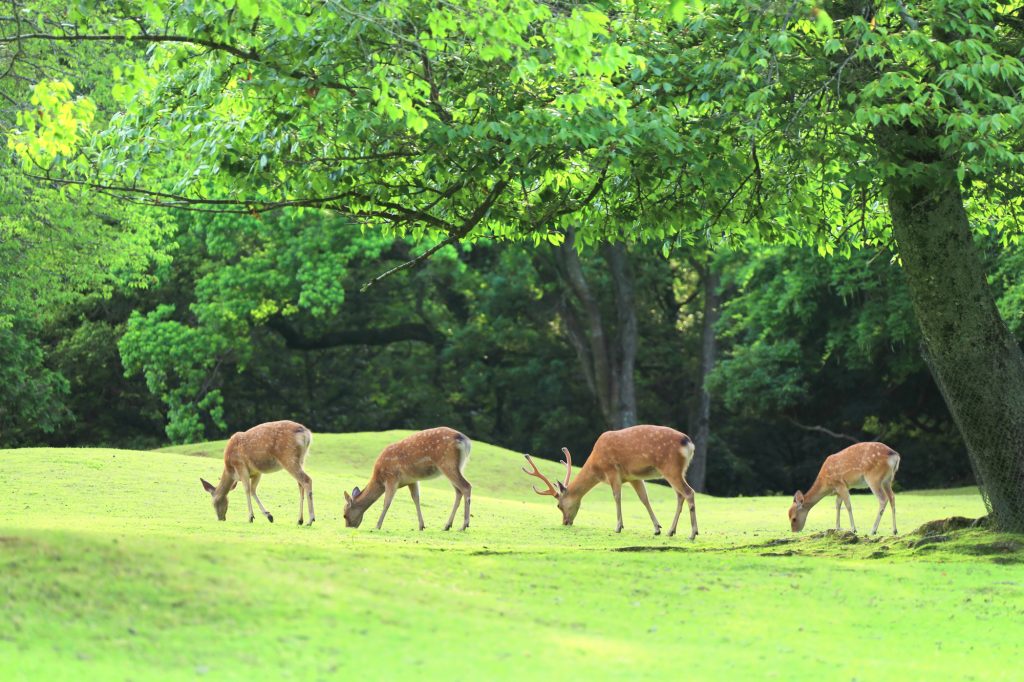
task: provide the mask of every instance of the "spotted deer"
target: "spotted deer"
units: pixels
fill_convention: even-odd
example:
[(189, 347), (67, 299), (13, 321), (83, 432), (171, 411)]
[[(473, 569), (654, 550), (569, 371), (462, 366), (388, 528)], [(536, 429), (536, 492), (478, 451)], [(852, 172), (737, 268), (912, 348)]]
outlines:
[(273, 517), (266, 509), (257, 495), (257, 487), (263, 475), (283, 469), (289, 472), (298, 482), (300, 496), (298, 524), (302, 526), (304, 498), (308, 498), (309, 514), (308, 526), (312, 524), (315, 520), (311, 479), (302, 468), (311, 442), (311, 432), (306, 427), (293, 421), (282, 420), (260, 424), (246, 431), (233, 434), (227, 443), (224, 454), (224, 468), (219, 484), (215, 486), (200, 478), (204, 488), (211, 496), (218, 520), (225, 521), (228, 504), (227, 494), (241, 481), (246, 491), (250, 523), (254, 520), (252, 498), (256, 499), (257, 504), (269, 522), (273, 522)]
[(686, 434), (664, 426), (639, 425), (619, 430), (605, 432), (597, 440), (589, 457), (574, 479), (570, 482), (572, 471), (571, 454), (567, 448), (561, 449), (567, 458), (561, 462), (566, 466), (565, 480), (557, 482), (557, 489), (538, 469), (529, 455), (525, 456), (534, 471), (523, 468), (523, 472), (542, 480), (547, 486), (546, 490), (533, 489), (537, 494), (554, 496), (563, 516), (563, 525), (572, 525), (579, 510), (582, 498), (599, 483), (604, 482), (611, 486), (617, 510), (617, 533), (622, 531), (621, 490), (622, 482), (629, 482), (650, 515), (655, 535), (660, 534), (661, 528), (649, 501), (644, 480), (664, 478), (676, 492), (677, 508), (668, 536), (675, 535), (684, 500), (688, 503), (691, 523), (691, 541), (698, 534), (694, 492), (685, 479), (685, 474), (694, 454), (694, 444)]
[(383, 507), (376, 528), (380, 529), (397, 489), (407, 486), (416, 508), (420, 531), (425, 528), (419, 497), (419, 481), (432, 478), (442, 474), (451, 482), (455, 490), (455, 502), (444, 530), (451, 528), (461, 500), (465, 497), (463, 530), (469, 527), (472, 485), (462, 476), (471, 451), (471, 441), (464, 434), (447, 427), (438, 427), (418, 432), (385, 447), (376, 460), (370, 480), (363, 489), (355, 487), (351, 493), (345, 491), (344, 519), (347, 527), (359, 527), (365, 511), (384, 495)]
[(895, 500), (892, 484), (900, 463), (900, 455), (894, 450), (881, 442), (863, 442), (851, 446), (826, 458), (812, 487), (805, 493), (797, 490), (788, 513), (792, 532), (803, 530), (809, 510), (822, 499), (831, 494), (836, 494), (836, 530), (840, 529), (841, 505), (845, 503), (849, 516), (852, 531), (856, 532), (849, 489), (867, 487), (873, 492), (879, 503), (878, 511), (871, 533), (876, 533), (887, 502), (892, 506), (893, 535), (897, 534)]

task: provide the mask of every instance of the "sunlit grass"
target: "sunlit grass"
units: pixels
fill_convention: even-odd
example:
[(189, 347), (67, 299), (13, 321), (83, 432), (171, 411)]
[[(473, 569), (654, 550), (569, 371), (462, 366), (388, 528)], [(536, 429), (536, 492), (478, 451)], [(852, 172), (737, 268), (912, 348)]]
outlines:
[[(1024, 646), (1024, 566), (1016, 553), (976, 556), (959, 550), (994, 536), (971, 530), (947, 543), (911, 548), (912, 536), (881, 536), (849, 545), (847, 536), (821, 535), (835, 520), (829, 499), (813, 511), (799, 542), (787, 544), (786, 498), (697, 498), (701, 535), (692, 544), (684, 537), (653, 537), (646, 513), (628, 488), (622, 493), (626, 528), (616, 536), (610, 491), (601, 486), (585, 499), (575, 527), (563, 528), (552, 500), (534, 495), (517, 454), (475, 442), (466, 477), (474, 484), (472, 526), (466, 533), (440, 530), (453, 502), (452, 488), (441, 478), (423, 484), (422, 501), (427, 530), (418, 533), (413, 505), (404, 490), (395, 500), (382, 531), (373, 530), (379, 503), (358, 530), (343, 528), (341, 490), (365, 483), (377, 452), (402, 433), (315, 435), (306, 470), (313, 476), (318, 520), (312, 528), (297, 528), (298, 486), (284, 471), (263, 478), (261, 497), (278, 522), (248, 522), (242, 489), (233, 492), (227, 521), (219, 524), (198, 479), (219, 476), (222, 442), (154, 452), (58, 449), (0, 451), (0, 679), (296, 679), (424, 677), (431, 679), (643, 678), (1014, 679)], [(898, 521), (904, 535), (929, 519), (985, 513), (975, 490), (898, 493)], [(670, 490), (651, 485), (651, 499), (662, 525), (668, 526), (676, 503)], [(873, 497), (853, 497), (859, 528), (869, 528), (876, 509)], [(556, 476), (560, 465), (544, 461), (542, 469)]]

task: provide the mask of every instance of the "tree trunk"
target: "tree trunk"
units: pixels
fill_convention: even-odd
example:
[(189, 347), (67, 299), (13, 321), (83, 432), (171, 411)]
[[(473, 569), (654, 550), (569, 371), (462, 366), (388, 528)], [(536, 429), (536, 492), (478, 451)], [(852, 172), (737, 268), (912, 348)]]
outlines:
[(635, 385), (635, 362), (638, 344), (638, 331), (633, 274), (630, 267), (625, 246), (621, 244), (612, 244), (604, 248), (604, 258), (609, 265), (613, 284), (617, 320), (618, 352), (614, 369), (617, 375), (618, 398), (614, 418), (613, 428), (623, 428), (637, 424), (637, 411)]
[(940, 161), (931, 161), (928, 173), (919, 174), (914, 180), (889, 183), (889, 205), (895, 234), (922, 336), (925, 357), (965, 441), (978, 479), (997, 525), (1002, 529), (1024, 531), (1024, 355), (1000, 316), (986, 278), (986, 272), (974, 242), (954, 169)]
[(588, 388), (594, 393), (606, 424), (611, 430), (637, 424), (635, 380), (635, 362), (638, 345), (638, 328), (636, 312), (634, 279), (625, 246), (618, 244), (605, 246), (602, 253), (611, 275), (616, 323), (610, 326), (604, 316), (598, 299), (587, 280), (574, 245), (575, 231), (569, 228), (564, 244), (556, 251), (560, 279), (565, 288), (561, 310), (565, 331), (579, 359)]
[(687, 475), (687, 481), (696, 491), (705, 492), (708, 450), (710, 435), (710, 417), (711, 397), (706, 387), (707, 379), (714, 366), (716, 354), (715, 328), (720, 315), (721, 296), (719, 291), (720, 281), (718, 273), (712, 268), (710, 255), (702, 269), (702, 280), (704, 293), (701, 337), (700, 370), (697, 399), (696, 420), (693, 436), (695, 447), (695, 453)]
[[(584, 369), (593, 377), (593, 384), (601, 411), (607, 422), (612, 422), (614, 418), (617, 389), (612, 384), (612, 363), (600, 308), (583, 273), (582, 266), (574, 245), (575, 231), (569, 227), (565, 241), (558, 251), (558, 259), (564, 280), (579, 303), (581, 310), (581, 325), (586, 339), (579, 339), (575, 344), (582, 363), (590, 365)], [(572, 326), (567, 330), (572, 333)]]

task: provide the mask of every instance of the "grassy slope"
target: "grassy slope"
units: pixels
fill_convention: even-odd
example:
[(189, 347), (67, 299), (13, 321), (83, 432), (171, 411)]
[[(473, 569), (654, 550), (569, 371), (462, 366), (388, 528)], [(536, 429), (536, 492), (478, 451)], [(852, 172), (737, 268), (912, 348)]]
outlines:
[[(586, 499), (575, 527), (562, 528), (552, 501), (532, 494), (514, 453), (476, 443), (466, 475), (474, 484), (473, 525), (467, 533), (440, 531), (452, 503), (452, 490), (442, 478), (424, 484), (422, 495), (427, 531), (415, 532), (415, 514), (407, 493), (398, 495), (382, 532), (371, 530), (380, 506), (372, 508), (362, 529), (345, 529), (341, 520), (341, 489), (363, 484), (379, 448), (402, 434), (316, 435), (308, 464), (316, 492), (318, 523), (312, 528), (295, 528), (298, 488), (284, 471), (263, 479), (260, 496), (278, 521), (247, 524), (244, 493), (235, 490), (226, 523), (218, 523), (197, 478), (216, 479), (222, 442), (158, 452), (47, 449), (0, 451), (0, 679), (257, 679), (327, 679), (366, 670), (371, 680), (419, 675), (432, 679), (512, 679), (569, 673), (596, 679), (648, 677), (846, 679), (1014, 679), (1024, 652), (1024, 567), (1017, 555), (971, 556), (962, 551), (992, 537), (970, 530), (953, 542), (908, 549), (908, 537), (845, 545), (843, 536), (817, 534), (833, 520), (831, 503), (814, 510), (799, 543), (772, 545), (787, 540), (784, 498), (697, 499), (701, 533), (696, 542), (650, 535), (650, 522), (631, 490), (624, 491), (625, 531), (616, 536), (610, 491), (600, 487)], [(975, 491), (963, 490), (898, 495), (900, 528), (906, 533), (925, 521), (953, 515), (978, 516), (985, 511)], [(651, 485), (651, 499), (663, 524), (670, 522), (675, 500), (668, 489)], [(859, 525), (869, 527), (876, 505), (870, 497), (853, 498)], [(611, 551), (624, 548), (665, 548), (678, 551)]]

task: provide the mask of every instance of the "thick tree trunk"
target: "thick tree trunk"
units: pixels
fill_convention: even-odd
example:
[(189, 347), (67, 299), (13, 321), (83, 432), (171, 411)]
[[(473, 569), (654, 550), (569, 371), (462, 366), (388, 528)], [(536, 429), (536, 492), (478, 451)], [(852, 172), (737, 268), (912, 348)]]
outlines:
[(999, 528), (1024, 531), (1024, 355), (999, 314), (986, 278), (986, 272), (974, 241), (953, 167), (932, 161), (929, 172), (915, 182), (891, 183), (889, 201), (894, 231), (921, 331), (926, 359), (966, 443), (978, 478)]
[(716, 354), (715, 327), (719, 319), (721, 299), (719, 290), (720, 280), (718, 273), (712, 267), (709, 257), (702, 270), (703, 294), (703, 311), (701, 337), (700, 370), (695, 425), (693, 436), (695, 447), (695, 454), (687, 475), (688, 483), (698, 492), (705, 492), (708, 450), (710, 435), (710, 417), (711, 397), (706, 387), (707, 379), (714, 366)]
[(613, 428), (623, 428), (637, 424), (637, 411), (635, 385), (635, 362), (638, 345), (638, 331), (633, 274), (630, 267), (625, 246), (621, 244), (613, 244), (605, 247), (603, 256), (610, 267), (614, 292), (617, 321), (618, 354), (614, 369), (617, 375), (618, 397)]

